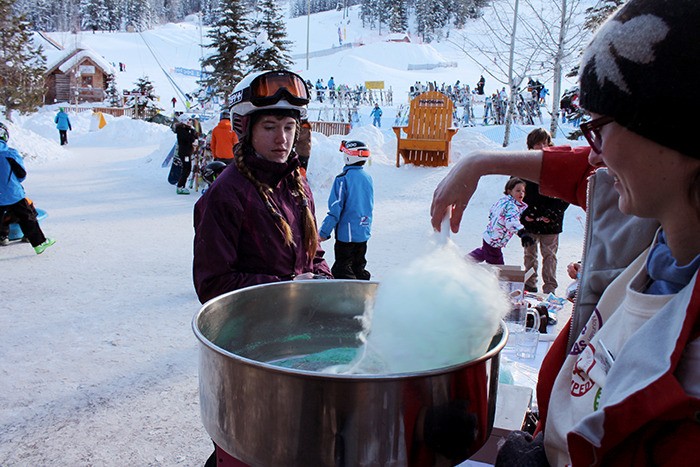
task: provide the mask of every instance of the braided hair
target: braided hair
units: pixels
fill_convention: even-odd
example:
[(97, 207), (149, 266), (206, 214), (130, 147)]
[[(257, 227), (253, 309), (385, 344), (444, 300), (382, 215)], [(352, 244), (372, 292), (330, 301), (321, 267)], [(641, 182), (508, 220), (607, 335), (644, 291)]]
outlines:
[[(245, 162), (246, 157), (254, 157), (255, 153), (250, 137), (254, 123), (262, 115), (271, 115), (290, 116), (285, 112), (273, 111), (256, 112), (250, 122), (247, 133), (235, 148), (234, 160), (239, 172), (247, 178), (256, 189), (266, 208), (275, 221), (284, 239), (286, 246), (294, 246), (293, 235), (290, 225), (270, 198), (272, 191), (271, 187), (257, 179)], [(291, 183), (293, 196), (300, 200), (300, 205), (304, 211), (303, 228), (303, 238), (304, 246), (308, 259), (312, 259), (315, 255), (318, 247), (318, 239), (316, 221), (310, 207), (308, 198), (304, 189), (301, 172), (298, 166), (294, 171)], [(295, 145), (300, 131), (300, 122), (298, 116), (294, 116), (296, 123), (295, 135), (293, 145)]]

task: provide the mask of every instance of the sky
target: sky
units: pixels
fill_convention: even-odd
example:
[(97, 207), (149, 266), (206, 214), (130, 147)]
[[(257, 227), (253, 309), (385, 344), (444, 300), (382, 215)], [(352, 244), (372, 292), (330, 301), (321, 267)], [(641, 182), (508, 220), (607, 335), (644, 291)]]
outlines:
[[(45, 234), (58, 242), (38, 257), (28, 244), (15, 242), (0, 249), (3, 303), (0, 314), (0, 465), (101, 465), (200, 466), (211, 452), (211, 443), (199, 417), (197, 344), (190, 322), (200, 307), (192, 283), (192, 209), (200, 193), (177, 197), (161, 164), (175, 137), (168, 127), (108, 116), (105, 128), (91, 132), (91, 112), (70, 114), (73, 128), (67, 146), (61, 148), (53, 121), (58, 105), (52, 105), (26, 116), (16, 115), (10, 127), (10, 145), (24, 154), (28, 175), (24, 185), (28, 196), (49, 215), (41, 224)], [(385, 107), (381, 130), (370, 125), (369, 107), (360, 109), (361, 122), (346, 138), (364, 141), (373, 153), (365, 169), (374, 179), (375, 207), (372, 237), (368, 244), (368, 269), (379, 282), (427, 250), (433, 237), (428, 211), (434, 189), (451, 168), (395, 167), (396, 138), (391, 128), (399, 105), (407, 103), (405, 92), (414, 81), (476, 82), (481, 70), (443, 45), (388, 44), (374, 31), (364, 30), (353, 12), (346, 26), (347, 38), (366, 45), (310, 60), (308, 72), (305, 57), (296, 61), (296, 70), (311, 79), (333, 76), (348, 85), (381, 78), (394, 88), (395, 104)], [(164, 103), (176, 95), (160, 68), (196, 68), (200, 52), (197, 24), (169, 24), (144, 33), (160, 65), (136, 33), (54, 34), (55, 39), (82, 40), (112, 63), (125, 62), (128, 70), (118, 75), (119, 84), (127, 88), (143, 74), (152, 77)], [(338, 150), (342, 137), (314, 133), (308, 176), (315, 198), (319, 222), (325, 215), (330, 186), (344, 164)], [(460, 232), (450, 237), (464, 254), (480, 245), (490, 206), (501, 196), (507, 176), (483, 178), (465, 215)], [(566, 214), (559, 254), (559, 294), (571, 282), (564, 269), (567, 263), (578, 260), (582, 250), (584, 212), (571, 206)], [(503, 127), (461, 128), (453, 139), (451, 166), (477, 149), (501, 149)], [(338, 11), (312, 18), (312, 50), (328, 49), (337, 41)], [(407, 72), (408, 63), (433, 63), (438, 60), (457, 61), (459, 67)], [(522, 265), (522, 249), (516, 238), (503, 250), (507, 264)], [(289, 36), (299, 41), (306, 37), (306, 18), (288, 21)], [(510, 149), (525, 149), (525, 136), (533, 127), (514, 127)], [(190, 77), (172, 74), (181, 88), (194, 87)], [(323, 244), (328, 262), (333, 263), (332, 240)], [(305, 51), (305, 43), (296, 45), (296, 50)], [(572, 144), (559, 136), (557, 143)]]

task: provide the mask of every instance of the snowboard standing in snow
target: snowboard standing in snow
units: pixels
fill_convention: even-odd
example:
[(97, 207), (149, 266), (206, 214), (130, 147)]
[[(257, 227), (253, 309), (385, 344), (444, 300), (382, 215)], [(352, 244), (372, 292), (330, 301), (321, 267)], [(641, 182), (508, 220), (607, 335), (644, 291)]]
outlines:
[(161, 167), (165, 168), (169, 166), (173, 157), (177, 150), (177, 143), (175, 143), (164, 160)]
[(172, 159), (172, 163), (168, 177), (168, 182), (172, 185), (176, 185), (178, 182), (182, 172), (182, 161), (178, 155), (174, 155)]

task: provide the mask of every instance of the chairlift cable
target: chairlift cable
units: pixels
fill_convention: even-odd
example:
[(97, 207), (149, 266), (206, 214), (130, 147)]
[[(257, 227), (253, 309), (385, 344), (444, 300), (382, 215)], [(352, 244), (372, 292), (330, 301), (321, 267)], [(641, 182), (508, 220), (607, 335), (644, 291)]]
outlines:
[(164, 68), (160, 62), (154, 51), (146, 40), (144, 36), (140, 30), (139, 34), (143, 41), (146, 46), (154, 58), (156, 62), (166, 77), (173, 87), (176, 93), (179, 93), (184, 102), (188, 102), (189, 100), (186, 95), (177, 84), (170, 75)]

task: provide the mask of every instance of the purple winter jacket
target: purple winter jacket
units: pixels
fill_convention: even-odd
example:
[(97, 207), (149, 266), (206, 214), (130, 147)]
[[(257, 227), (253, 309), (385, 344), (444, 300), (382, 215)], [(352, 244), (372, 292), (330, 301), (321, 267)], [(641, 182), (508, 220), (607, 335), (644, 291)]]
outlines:
[[(232, 164), (217, 177), (216, 181), (197, 202), (194, 209), (194, 225), (195, 231), (194, 246), (193, 275), (196, 292), (201, 303), (227, 292), (253, 285), (289, 280), (294, 276), (307, 272), (333, 277), (323, 256), (325, 252), (319, 247), (314, 258), (308, 260), (303, 245), (303, 210), (300, 200), (292, 195), (294, 171), (299, 165), (297, 157), (293, 154), (286, 163), (276, 163), (251, 155), (244, 156), (246, 164), (257, 179), (271, 187), (270, 198), (292, 228), (294, 245), (286, 246), (283, 235), (253, 184)], [(312, 213), (315, 212), (314, 200), (308, 185), (304, 179), (303, 183)]]

